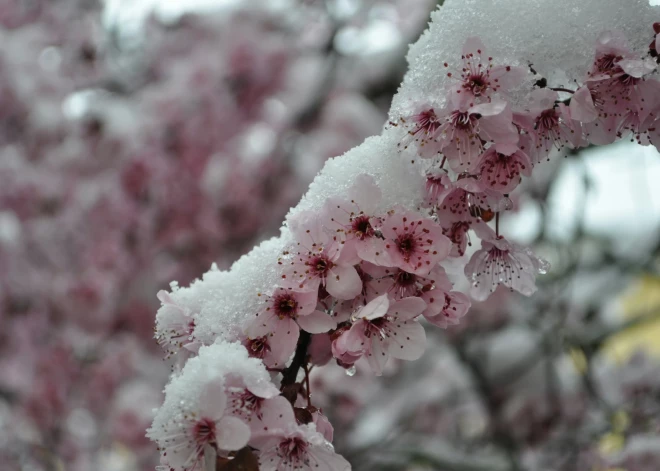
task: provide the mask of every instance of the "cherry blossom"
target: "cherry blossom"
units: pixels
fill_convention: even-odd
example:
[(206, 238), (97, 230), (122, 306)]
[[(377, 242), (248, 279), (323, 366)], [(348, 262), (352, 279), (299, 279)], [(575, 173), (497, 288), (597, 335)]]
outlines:
[(426, 309), (426, 303), (418, 297), (409, 297), (390, 303), (387, 293), (376, 298), (352, 315), (354, 321), (349, 330), (343, 334), (345, 338), (342, 346), (345, 351), (353, 355), (361, 354), (366, 356), (370, 366), (376, 375), (381, 375), (385, 364), (389, 357), (412, 361), (420, 357), (424, 351), (426, 339), (423, 327), (414, 319)]
[(297, 215), (296, 219), (289, 221), (290, 227), (296, 238), (296, 243), (281, 259), (279, 263), (283, 266), (282, 284), (286, 287), (315, 291), (322, 285), (332, 295), (340, 299), (350, 299), (356, 296), (361, 290), (361, 281), (351, 261), (345, 261), (340, 258), (342, 248), (344, 244), (344, 235), (326, 227), (318, 216), (309, 212), (304, 212)]
[(348, 471), (351, 467), (348, 462), (342, 457), (334, 452), (332, 445), (316, 429), (315, 424), (303, 425), (297, 425), (291, 406), (279, 397), (281, 407), (275, 408), (263, 415), (263, 426), (260, 432), (255, 432), (251, 444), (260, 450), (259, 455), (260, 470), (273, 471), (292, 470)]
[[(463, 65), (459, 72), (447, 72), (448, 76), (461, 81), (449, 90), (450, 99), (456, 106), (461, 107), (482, 101), (490, 101), (493, 95), (499, 92), (505, 93), (520, 84), (524, 79), (526, 72), (523, 68), (504, 65), (494, 66), (493, 58), (486, 55), (486, 49), (479, 37), (469, 37), (464, 44), (461, 57)], [(445, 70), (451, 70), (448, 63), (444, 63)]]
[(496, 144), (483, 153), (476, 165), (476, 171), (479, 175), (479, 180), (485, 184), (487, 188), (503, 193), (509, 193), (521, 182), (521, 175), (529, 177), (532, 171), (532, 164), (528, 156), (515, 145), (505, 144)]
[[(335, 321), (329, 316), (323, 312), (316, 310), (317, 296), (316, 291), (297, 291), (286, 288), (276, 288), (271, 295), (259, 294), (264, 300), (260, 310), (253, 319), (249, 321), (245, 332), (250, 340), (254, 340), (250, 345), (254, 352), (254, 348), (268, 349), (266, 354), (272, 354), (273, 360), (273, 367), (284, 364), (295, 348), (300, 328), (312, 333), (326, 332), (336, 325)], [(262, 339), (266, 337), (267, 344)]]
[[(422, 158), (432, 158), (438, 155), (441, 150), (441, 146), (438, 140), (441, 130), (441, 120), (438, 113), (433, 107), (426, 105), (421, 107), (419, 111), (412, 115), (407, 117), (401, 117), (399, 120), (402, 127), (406, 130), (406, 134), (398, 145), (401, 150), (407, 150), (412, 144)], [(398, 123), (389, 123), (397, 127)]]
[(497, 236), (487, 225), (482, 223), (474, 226), (474, 230), (481, 239), (481, 249), (473, 254), (465, 269), (465, 274), (472, 283), (471, 296), (477, 300), (484, 300), (501, 284), (528, 296), (536, 291), (535, 277), (539, 273), (545, 273), (548, 268), (548, 263), (537, 257), (528, 249), (508, 241), (501, 236)]
[[(512, 202), (500, 192), (490, 189), (479, 180), (467, 177), (453, 182), (451, 190), (445, 193), (443, 199), (437, 202), (437, 215), (447, 228), (456, 223), (470, 223), (479, 218), (489, 221), (494, 217), (495, 213), (511, 208)], [(459, 231), (453, 235), (460, 241), (459, 246), (464, 243), (463, 237), (465, 226), (454, 226)]]
[(530, 97), (531, 101), (528, 116), (532, 121), (532, 126), (525, 129), (535, 136), (535, 160), (537, 164), (547, 158), (553, 148), (560, 150), (566, 147), (575, 148), (583, 145), (582, 129), (581, 124), (572, 117), (568, 106), (559, 102), (558, 92), (546, 89), (539, 89), (531, 92)]
[(365, 175), (357, 176), (355, 184), (351, 188), (348, 195), (351, 199), (347, 201), (337, 198), (329, 198), (324, 208), (328, 221), (328, 227), (344, 234), (345, 238), (341, 254), (341, 260), (355, 264), (363, 260), (378, 264), (385, 264), (389, 263), (383, 239), (378, 237), (376, 230), (380, 225), (380, 219), (376, 214), (376, 210), (381, 198), (381, 190), (375, 183), (372, 177)]
[(391, 212), (384, 219), (380, 229), (386, 241), (385, 248), (391, 260), (393, 265), (414, 274), (428, 274), (435, 265), (448, 256), (451, 246), (449, 239), (442, 232), (442, 228), (436, 224), (430, 219), (421, 217), (415, 213), (399, 209)]
[(506, 101), (496, 101), (475, 105), (465, 110), (450, 108), (441, 112), (438, 142), (439, 147), (447, 158), (452, 168), (457, 171), (468, 171), (472, 169), (480, 155), (484, 150), (484, 143), (491, 142), (515, 144), (518, 140), (518, 135), (512, 121), (513, 117), (511, 110)]
[(185, 349), (191, 353), (195, 353), (199, 347), (199, 342), (195, 340), (194, 334), (195, 322), (193, 314), (187, 307), (177, 304), (165, 290), (158, 293), (158, 298), (164, 306), (159, 310), (156, 322), (156, 339), (166, 352), (168, 358), (178, 353), (181, 349)]
[(171, 469), (183, 471), (204, 470), (204, 459), (205, 449), (210, 447), (221, 452), (235, 451), (241, 449), (248, 443), (250, 436), (250, 431), (247, 425), (239, 419), (230, 415), (225, 415), (227, 399), (223, 384), (215, 382), (206, 385), (193, 409), (187, 408), (182, 410), (177, 420), (163, 426), (162, 430), (154, 429), (150, 432), (161, 448), (163, 459)]

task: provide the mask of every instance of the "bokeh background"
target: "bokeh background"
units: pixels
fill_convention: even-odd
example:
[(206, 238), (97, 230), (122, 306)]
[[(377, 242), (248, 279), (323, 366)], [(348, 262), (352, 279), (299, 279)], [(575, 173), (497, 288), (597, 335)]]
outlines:
[[(10, 471), (150, 471), (158, 462), (155, 447), (144, 436), (171, 368), (153, 337), (157, 292), (174, 280), (185, 286), (214, 263), (224, 269), (259, 241), (276, 234), (288, 208), (296, 203), (327, 158), (340, 154), (382, 130), (391, 99), (406, 70), (406, 48), (424, 29), (437, 0), (0, 0), (0, 469)], [(598, 470), (658, 471), (660, 460), (660, 157), (654, 149), (625, 142), (576, 152), (536, 170), (533, 178), (515, 191), (515, 209), (502, 224), (504, 234), (532, 246), (554, 266), (533, 298), (525, 299), (504, 290), (472, 309), (462, 324), (444, 331), (429, 329), (429, 350), (422, 360), (404, 366), (392, 362), (383, 378), (374, 378), (362, 367), (351, 377), (333, 365), (312, 372), (315, 398), (335, 425), (335, 447), (359, 470)]]

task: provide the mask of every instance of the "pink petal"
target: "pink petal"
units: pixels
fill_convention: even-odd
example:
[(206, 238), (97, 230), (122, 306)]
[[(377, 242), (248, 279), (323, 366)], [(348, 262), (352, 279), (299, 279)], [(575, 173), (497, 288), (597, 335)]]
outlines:
[(323, 333), (335, 328), (337, 325), (335, 320), (326, 313), (316, 310), (309, 314), (297, 318), (298, 325), (304, 330), (314, 334)]
[(281, 439), (289, 428), (296, 423), (295, 418), (291, 404), (283, 396), (278, 396), (267, 400), (262, 405), (261, 412), (262, 416), (261, 423), (253, 429), (250, 441), (250, 445), (263, 449), (275, 438), (277, 440)]
[(528, 70), (522, 67), (496, 66), (491, 69), (490, 75), (491, 79), (497, 79), (500, 86), (503, 91), (507, 91), (512, 89), (523, 83), (528, 74)]
[(594, 121), (598, 116), (598, 112), (595, 107), (591, 93), (588, 87), (584, 86), (579, 88), (572, 96), (569, 106), (570, 111), (573, 118), (584, 123)]
[(272, 354), (274, 359), (277, 359), (278, 363), (284, 364), (295, 350), (299, 335), (299, 328), (295, 321), (287, 318), (278, 324), (277, 330), (273, 333), (271, 342), (269, 342)]
[(350, 471), (352, 466), (340, 455), (336, 453), (330, 448), (321, 445), (312, 447), (308, 451), (310, 462), (314, 463), (313, 471)]
[(299, 306), (298, 309), (298, 315), (303, 316), (314, 311), (317, 305), (318, 297), (317, 291), (293, 291), (294, 294)]
[(341, 354), (349, 353), (354, 356), (356, 356), (363, 353), (371, 348), (371, 340), (365, 336), (365, 325), (367, 321), (359, 320), (352, 325), (350, 329), (339, 337), (335, 343), (338, 350)]
[(237, 418), (232, 416), (225, 416), (217, 423), (216, 430), (216, 437), (218, 448), (221, 450), (233, 451), (238, 450), (246, 446), (250, 439), (251, 434), (250, 429), (244, 422)]
[(353, 266), (336, 265), (331, 269), (326, 281), (326, 290), (333, 296), (342, 300), (347, 300), (356, 297), (362, 291), (362, 281), (356, 270)]
[(385, 352), (383, 342), (380, 337), (373, 337), (371, 344), (371, 351), (367, 355), (367, 360), (372, 370), (376, 376), (381, 376), (385, 365), (387, 361), (388, 357)]
[(390, 303), (389, 304), (388, 294), (383, 295), (379, 296), (370, 302), (356, 313), (354, 317), (368, 320), (372, 320), (384, 316), (388, 311)]
[(408, 321), (400, 323), (396, 323), (396, 327), (393, 331), (393, 335), (389, 339), (386, 348), (387, 353), (395, 358), (412, 361), (421, 357), (425, 350), (426, 344), (426, 338), (424, 329), (417, 321)]
[(394, 314), (397, 321), (404, 321), (412, 319), (421, 314), (426, 308), (426, 304), (424, 300), (418, 297), (407, 297), (395, 302), (391, 304), (387, 314)]
[(649, 73), (653, 72), (657, 66), (652, 60), (639, 60), (623, 59), (625, 60), (620, 60), (617, 64), (622, 67), (625, 73), (631, 76), (636, 78), (640, 78)]
[(250, 320), (245, 330), (246, 335), (251, 338), (255, 338), (269, 335), (278, 329), (278, 325), (281, 321), (277, 315), (271, 311), (263, 311), (258, 315)]
[[(479, 114), (484, 117), (489, 116), (493, 116), (498, 115), (502, 113), (507, 110), (508, 102), (501, 100), (493, 100), (493, 101), (476, 105), (469, 109), (470, 114)], [(511, 114), (510, 108), (508, 113)]]
[(392, 260), (385, 247), (385, 241), (379, 238), (372, 237), (362, 240), (356, 240), (356, 246), (357, 254), (361, 260), (380, 266), (393, 266)]

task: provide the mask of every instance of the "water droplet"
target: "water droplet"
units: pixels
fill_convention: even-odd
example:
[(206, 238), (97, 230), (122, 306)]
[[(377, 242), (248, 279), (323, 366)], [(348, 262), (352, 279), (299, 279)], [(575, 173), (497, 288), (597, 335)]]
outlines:
[(539, 259), (538, 273), (541, 274), (546, 274), (550, 268), (551, 267), (550, 263), (545, 260), (541, 259)]
[(354, 365), (347, 369), (346, 370), (346, 374), (351, 377), (355, 375), (356, 373), (356, 368)]

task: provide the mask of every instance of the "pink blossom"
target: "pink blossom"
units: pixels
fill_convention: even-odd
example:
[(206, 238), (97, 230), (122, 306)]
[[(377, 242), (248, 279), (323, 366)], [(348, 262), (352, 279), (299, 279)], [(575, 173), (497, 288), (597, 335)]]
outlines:
[(385, 248), (391, 260), (393, 265), (411, 273), (424, 275), (428, 273), (435, 265), (448, 256), (451, 246), (449, 239), (442, 232), (442, 228), (430, 219), (422, 217), (418, 213), (401, 209), (397, 209), (390, 212), (381, 225), (381, 231), (386, 241)]
[(291, 353), (281, 353), (278, 348), (271, 348), (272, 336), (267, 335), (251, 338), (241, 334), (240, 339), (241, 342), (248, 352), (248, 355), (253, 358), (257, 358), (263, 361), (266, 366), (271, 367), (281, 366), (283, 361), (287, 360)]
[(566, 147), (575, 148), (583, 145), (582, 130), (580, 123), (571, 116), (569, 107), (563, 103), (559, 103), (558, 93), (548, 89), (538, 89), (531, 93), (531, 101), (529, 115), (533, 123), (533, 128), (527, 129), (535, 138), (535, 159), (537, 163), (548, 157), (553, 148), (560, 150)]
[(462, 257), (465, 253), (467, 246), (472, 244), (469, 240), (468, 232), (471, 226), (471, 223), (467, 221), (459, 221), (457, 222), (450, 222), (447, 226), (443, 226), (443, 233), (449, 238), (452, 243), (452, 247), (449, 256), (452, 257)]
[(642, 145), (649, 145), (652, 141), (650, 136), (654, 131), (653, 126), (648, 123), (654, 123), (660, 115), (660, 82), (656, 80), (643, 80), (637, 86), (636, 92), (621, 114), (617, 129), (619, 137), (624, 137), (628, 134), (632, 134), (636, 141)]
[[(286, 288), (276, 288), (271, 295), (261, 294), (257, 295), (264, 298), (264, 302), (255, 317), (249, 321), (245, 331), (249, 339), (259, 339), (266, 336), (268, 340), (267, 346), (275, 361), (273, 366), (282, 365), (294, 351), (300, 328), (312, 333), (326, 332), (336, 326), (335, 321), (325, 313), (315, 310), (317, 302), (317, 291), (297, 291)], [(259, 344), (265, 346), (264, 342), (260, 340)]]
[(621, 60), (634, 58), (634, 53), (630, 50), (629, 45), (624, 35), (618, 31), (607, 31), (600, 34), (596, 43), (596, 52), (594, 62), (590, 71), (588, 80), (594, 81), (612, 78), (625, 72), (618, 64)]
[(501, 236), (497, 236), (493, 230), (485, 224), (474, 225), (475, 232), (482, 240), (481, 249), (475, 252), (465, 268), (465, 274), (472, 283), (471, 295), (475, 300), (484, 301), (501, 284), (528, 296), (536, 291), (535, 277), (537, 273), (545, 273), (549, 267), (548, 263), (534, 255), (530, 250), (508, 241)]
[(316, 429), (315, 425), (297, 425), (291, 405), (282, 397), (274, 398), (280, 407), (274, 407), (265, 413), (262, 420), (263, 426), (259, 432), (255, 431), (250, 444), (259, 450), (260, 471), (350, 471), (350, 464), (342, 457), (334, 452), (332, 445)]
[(280, 405), (278, 399), (280, 392), (272, 383), (259, 383), (253, 382), (249, 384), (245, 384), (244, 379), (231, 374), (226, 381), (225, 388), (228, 399), (227, 410), (229, 414), (240, 419), (249, 426), (251, 430), (256, 431), (262, 428), (262, 422), (264, 415), (271, 409), (279, 409)]
[(438, 201), (437, 213), (440, 221), (442, 221), (445, 227), (456, 222), (472, 222), (479, 218), (489, 221), (497, 212), (510, 209), (512, 204), (510, 199), (498, 192), (486, 187), (481, 181), (469, 177), (460, 179), (452, 184), (452, 188), (441, 201)]
[(426, 303), (419, 297), (407, 297), (391, 304), (386, 294), (376, 298), (353, 315), (354, 322), (350, 329), (344, 333), (344, 345), (347, 352), (356, 355), (361, 354), (366, 356), (370, 366), (376, 375), (381, 375), (385, 364), (390, 356), (396, 358), (406, 360), (416, 360), (423, 354), (426, 343), (424, 328), (414, 319), (426, 309)]
[[(508, 91), (521, 83), (526, 75), (526, 70), (519, 67), (493, 65), (493, 58), (486, 55), (486, 49), (479, 37), (469, 37), (463, 46), (462, 55), (463, 66), (460, 71), (448, 72), (447, 76), (460, 80), (460, 83), (452, 87), (450, 91), (450, 100), (457, 106), (462, 107), (482, 101), (490, 101), (495, 93)], [(449, 63), (444, 63), (444, 68), (449, 69)]]
[(340, 262), (356, 264), (363, 260), (378, 264), (388, 264), (389, 262), (383, 239), (378, 236), (376, 229), (380, 224), (380, 219), (376, 215), (377, 207), (381, 199), (381, 191), (371, 176), (364, 174), (357, 176), (355, 183), (348, 191), (349, 201), (338, 198), (329, 198), (324, 207), (325, 218), (328, 222), (327, 227), (344, 234), (345, 240), (341, 252)]
[(332, 442), (334, 437), (334, 428), (328, 419), (320, 410), (315, 410), (312, 414), (314, 424), (316, 428), (316, 431), (323, 435), (323, 436), (328, 442)]
[(424, 317), (433, 324), (443, 328), (451, 324), (456, 325), (467, 312), (470, 306), (469, 297), (457, 291), (452, 291), (452, 285), (442, 267), (437, 265), (429, 274), (424, 276), (412, 274), (396, 268), (373, 267), (371, 273), (381, 285), (382, 292), (387, 294), (395, 300), (416, 296), (421, 298), (426, 304), (426, 308), (423, 312)]
[(479, 175), (479, 180), (486, 185), (487, 188), (503, 193), (509, 193), (521, 182), (521, 174), (528, 177), (531, 176), (532, 164), (528, 156), (515, 145), (507, 144), (496, 144), (488, 149), (481, 157), (476, 165), (475, 170)]
[(166, 352), (166, 357), (169, 358), (177, 354), (183, 349), (187, 350), (190, 353), (196, 353), (200, 345), (199, 341), (195, 340), (194, 334), (195, 322), (193, 315), (189, 309), (175, 302), (167, 291), (160, 291), (157, 296), (161, 302), (162, 306), (158, 313), (156, 324), (156, 339), (161, 346)]
[(205, 449), (209, 447), (221, 453), (242, 449), (248, 442), (250, 437), (250, 429), (242, 420), (226, 414), (227, 396), (221, 383), (214, 382), (207, 385), (204, 389), (199, 399), (196, 411), (183, 414), (175, 420), (168, 422), (164, 429), (151, 429), (150, 434), (157, 441), (162, 452), (163, 459), (171, 469), (179, 471), (196, 471), (204, 469), (204, 459)]
[(344, 243), (344, 235), (328, 228), (318, 216), (310, 212), (302, 212), (288, 222), (295, 237), (296, 243), (279, 262), (284, 268), (282, 279), (283, 286), (297, 289), (315, 291), (322, 286), (333, 296), (339, 299), (353, 299), (361, 290), (361, 281), (351, 261), (340, 260), (341, 251)]
[[(406, 134), (398, 145), (399, 149), (403, 150), (408, 149), (411, 145), (415, 145), (418, 155), (424, 158), (432, 158), (436, 156), (440, 153), (440, 146), (437, 140), (439, 136), (441, 122), (438, 114), (434, 108), (427, 105), (418, 107), (419, 111), (409, 116), (400, 118), (401, 125), (406, 130)], [(389, 123), (395, 126), (399, 124), (396, 123)]]
[(433, 204), (439, 201), (442, 201), (448, 192), (450, 192), (453, 187), (452, 182), (446, 170), (433, 167), (426, 172), (426, 192), (430, 203)]
[(442, 124), (439, 129), (438, 144), (454, 171), (471, 171), (477, 159), (484, 149), (484, 143), (491, 142), (515, 144), (518, 140), (518, 133), (512, 121), (512, 111), (506, 102), (497, 100), (493, 102), (475, 105), (465, 110), (458, 108), (450, 108), (443, 110), (440, 119)]

